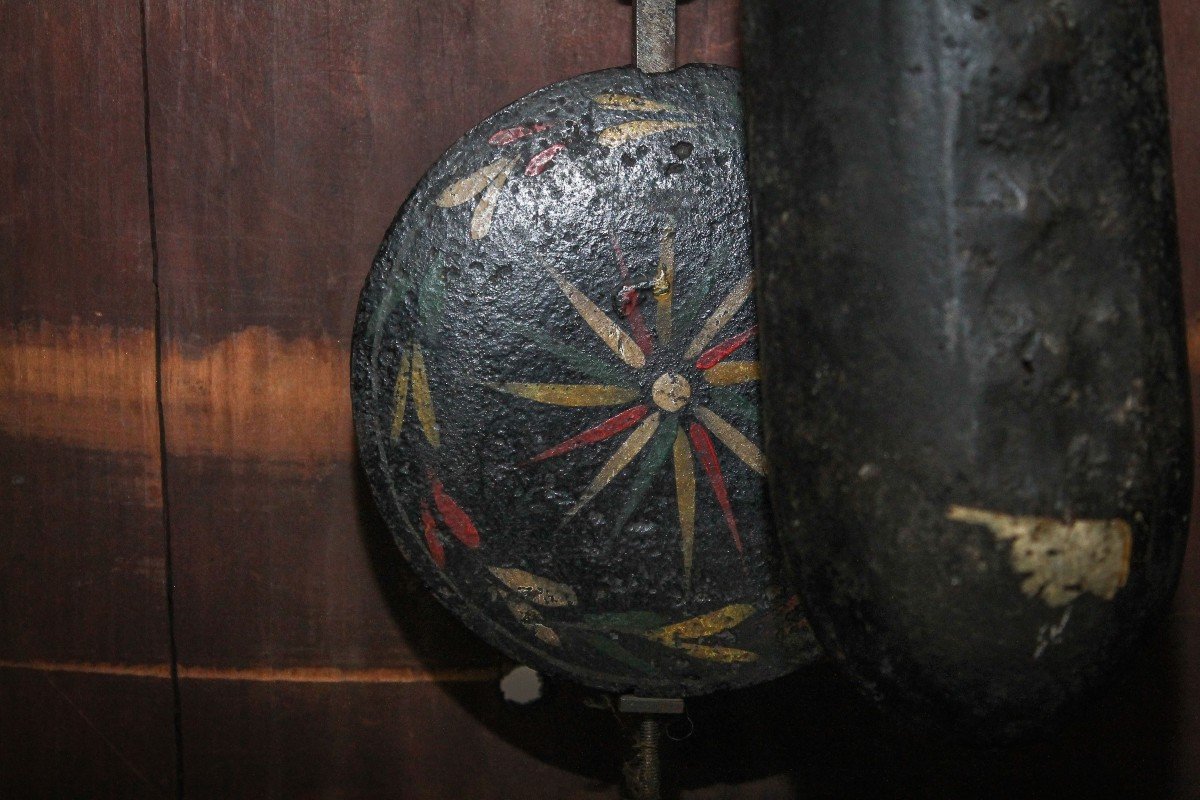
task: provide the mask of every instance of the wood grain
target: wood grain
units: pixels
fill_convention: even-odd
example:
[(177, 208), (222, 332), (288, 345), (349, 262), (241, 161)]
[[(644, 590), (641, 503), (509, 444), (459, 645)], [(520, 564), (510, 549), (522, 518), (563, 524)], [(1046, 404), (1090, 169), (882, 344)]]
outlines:
[[(144, 146), (139, 12), (136, 1), (49, 4), (11, 2), (0, 5), (0, 87), (3, 91), (0, 142), (0, 386), (0, 660), (170, 662), (153, 349), (154, 305)], [(159, 797), (173, 795), (175, 779), (172, 691), (169, 681), (86, 675), (38, 674), (0, 667), (0, 796)], [(57, 437), (58, 425), (87, 432), (72, 438)]]

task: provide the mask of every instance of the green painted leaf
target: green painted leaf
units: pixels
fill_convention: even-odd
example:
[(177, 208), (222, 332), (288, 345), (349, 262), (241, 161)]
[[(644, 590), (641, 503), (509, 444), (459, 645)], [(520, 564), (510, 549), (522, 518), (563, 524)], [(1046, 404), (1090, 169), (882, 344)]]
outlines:
[(597, 629), (631, 633), (640, 633), (664, 626), (669, 622), (668, 618), (656, 612), (646, 611), (632, 611), (588, 615), (584, 618), (586, 626)]
[(398, 282), (389, 289), (382, 299), (372, 315), (367, 327), (368, 335), (371, 339), (377, 340), (387, 318), (398, 304), (403, 296), (405, 288), (403, 284)]
[(595, 649), (611, 659), (644, 673), (654, 673), (654, 667), (649, 663), (633, 654), (604, 634), (580, 631), (579, 635), (583, 638)]
[(577, 371), (592, 378), (610, 384), (632, 387), (631, 376), (612, 366), (567, 344), (558, 341), (545, 332), (531, 325), (513, 325), (516, 332), (548, 353), (555, 356)]
[(445, 278), (444, 259), (439, 255), (425, 273), (418, 293), (418, 314), (423, 332), (428, 336), (435, 335), (444, 310)]
[(759, 409), (757, 404), (733, 387), (721, 387), (709, 389), (709, 404), (731, 415), (736, 416), (745, 421), (757, 424), (759, 420)]
[(686, 335), (698, 317), (713, 288), (715, 267), (709, 264), (702, 273), (698, 275), (695, 283), (685, 291), (685, 296), (673, 315), (672, 327), (674, 332), (674, 337), (686, 342), (688, 338)]
[(629, 495), (614, 527), (616, 533), (620, 532), (641, 503), (659, 472), (672, 451), (679, 423), (677, 417), (672, 415), (666, 418), (647, 445), (639, 467), (628, 489)]

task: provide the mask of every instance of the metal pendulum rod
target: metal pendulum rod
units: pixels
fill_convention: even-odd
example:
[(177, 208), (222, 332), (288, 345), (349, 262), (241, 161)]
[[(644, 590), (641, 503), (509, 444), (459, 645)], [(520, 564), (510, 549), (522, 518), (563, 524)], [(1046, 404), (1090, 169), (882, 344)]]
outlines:
[(635, 43), (636, 65), (642, 71), (648, 73), (670, 72), (676, 65), (676, 0), (634, 0), (635, 12)]
[(629, 800), (661, 800), (661, 781), (659, 747), (661, 735), (661, 726), (659, 720), (650, 714), (642, 717), (635, 736), (633, 756), (625, 767), (625, 777)]

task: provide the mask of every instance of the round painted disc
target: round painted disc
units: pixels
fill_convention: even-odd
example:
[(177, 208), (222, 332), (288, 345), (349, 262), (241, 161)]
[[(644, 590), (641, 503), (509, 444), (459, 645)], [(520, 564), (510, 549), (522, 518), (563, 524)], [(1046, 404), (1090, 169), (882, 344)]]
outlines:
[(684, 696), (755, 683), (781, 675), (813, 657), (814, 645), (786, 582), (768, 516), (758, 417), (758, 362), (738, 77), (732, 69), (693, 65), (659, 76), (625, 67), (586, 75), (537, 91), (501, 111), (462, 138), (421, 181), (390, 228), (361, 296), (353, 350), (354, 409), (361, 453), (379, 507), (403, 552), (438, 597), (477, 634), (522, 663), (600, 689)]

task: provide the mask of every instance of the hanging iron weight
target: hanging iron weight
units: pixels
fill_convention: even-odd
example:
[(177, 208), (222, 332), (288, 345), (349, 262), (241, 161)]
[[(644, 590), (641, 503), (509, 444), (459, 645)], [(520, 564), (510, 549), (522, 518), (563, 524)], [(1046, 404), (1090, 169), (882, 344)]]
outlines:
[(1180, 571), (1191, 489), (1189, 410), (1157, 15), (1154, 3), (907, 0), (747, 0), (746, 44), (750, 148), (762, 300), (765, 411), (778, 519), (814, 628), (870, 693), (981, 735), (1011, 734), (1039, 726), (1116, 672), (1166, 608)]
[(389, 230), (362, 292), (353, 344), (353, 402), (361, 456), (378, 505), (401, 550), (432, 591), (477, 634), (523, 664), (600, 689), (679, 697), (769, 680), (814, 657), (814, 644), (783, 575), (767, 512), (758, 422), (758, 367), (738, 75), (731, 69), (700, 65), (654, 74), (673, 66), (673, 3), (638, 3), (655, 36), (638, 38), (639, 68), (621, 68), (585, 75), (539, 90), (497, 113), (462, 138), (419, 183)]

